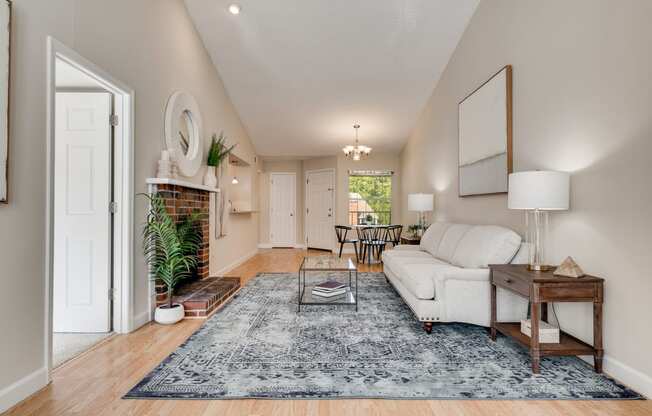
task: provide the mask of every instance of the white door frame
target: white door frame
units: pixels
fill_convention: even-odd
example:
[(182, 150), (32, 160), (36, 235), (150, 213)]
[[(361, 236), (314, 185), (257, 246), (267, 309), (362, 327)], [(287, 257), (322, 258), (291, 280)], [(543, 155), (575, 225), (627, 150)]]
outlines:
[[(332, 213), (333, 213), (331, 222), (332, 224), (332, 228), (334, 231), (334, 226), (336, 222), (336, 209), (337, 177), (335, 168), (326, 168), (322, 169), (310, 170), (305, 171), (305, 176), (304, 180), (308, 181), (310, 174), (328, 172), (332, 173), (333, 177), (332, 207)], [(304, 205), (306, 209), (304, 211), (304, 244), (308, 247), (308, 210), (307, 212), (308, 204), (309, 193), (308, 191), (309, 183), (306, 183), (306, 186), (304, 194)], [(332, 252), (335, 247), (333, 238), (331, 250)]]
[(272, 181), (274, 175), (289, 175), (294, 176), (295, 188), (293, 191), (294, 197), (294, 207), (295, 215), (293, 216), (294, 226), (294, 230), (293, 241), (287, 243), (291, 243), (294, 246), (296, 246), (297, 222), (296, 210), (297, 204), (296, 190), (297, 182), (297, 176), (296, 172), (270, 172), (270, 184), (269, 193), (270, 197), (269, 202), (269, 231), (270, 235), (268, 236), (271, 245), (274, 246), (271, 236), (273, 219), (272, 216), (272, 208), (271, 203), (272, 199), (271, 197), (273, 189), (273, 185)]
[(94, 79), (114, 96), (114, 113), (118, 116), (119, 124), (114, 130), (114, 150), (113, 193), (117, 208), (113, 217), (113, 277), (113, 328), (115, 332), (126, 333), (133, 330), (133, 213), (133, 163), (134, 143), (135, 93), (133, 89), (117, 80), (100, 68), (54, 38), (48, 36), (46, 49), (47, 126), (46, 191), (45, 316), (44, 350), (48, 381), (52, 368), (52, 325), (53, 303), (53, 249), (54, 227), (54, 151), (55, 129), (56, 65), (56, 59), (62, 60)]

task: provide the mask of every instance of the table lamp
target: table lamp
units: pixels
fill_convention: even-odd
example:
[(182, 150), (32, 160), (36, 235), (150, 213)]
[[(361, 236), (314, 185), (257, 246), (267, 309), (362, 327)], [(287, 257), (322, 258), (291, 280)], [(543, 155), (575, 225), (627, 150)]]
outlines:
[(529, 269), (535, 271), (549, 271), (552, 267), (545, 264), (545, 241), (547, 236), (549, 220), (549, 211), (569, 210), (570, 176), (567, 172), (547, 171), (526, 171), (509, 174), (508, 191), (508, 209), (526, 210), (526, 223), (527, 231), (526, 240), (529, 244)]
[(419, 212), (419, 217), (420, 235), (422, 235), (425, 227), (425, 212), (429, 212), (433, 210), (434, 204), (434, 194), (416, 193), (408, 195), (408, 211), (414, 211)]

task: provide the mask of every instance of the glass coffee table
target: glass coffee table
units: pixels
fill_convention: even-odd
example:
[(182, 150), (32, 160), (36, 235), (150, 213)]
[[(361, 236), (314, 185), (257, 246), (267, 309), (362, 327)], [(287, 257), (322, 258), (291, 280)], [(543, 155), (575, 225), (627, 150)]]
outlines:
[[(357, 312), (358, 308), (358, 272), (356, 264), (350, 258), (341, 258), (334, 256), (312, 256), (303, 258), (298, 274), (298, 311), (300, 312), (302, 305), (354, 305)], [(337, 297), (337, 299), (331, 299), (313, 295), (312, 291), (317, 284), (324, 282), (324, 280), (332, 281), (336, 281), (347, 286), (344, 294)], [(338, 278), (319, 276), (308, 276), (312, 272), (344, 272)]]

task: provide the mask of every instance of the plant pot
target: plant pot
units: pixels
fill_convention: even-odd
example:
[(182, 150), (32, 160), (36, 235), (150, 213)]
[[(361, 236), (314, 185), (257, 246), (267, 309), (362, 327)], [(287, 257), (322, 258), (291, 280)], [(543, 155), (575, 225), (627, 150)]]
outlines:
[(163, 305), (156, 308), (154, 318), (157, 323), (167, 325), (176, 323), (180, 321), (184, 318), (185, 314), (184, 308), (182, 304), (173, 304), (170, 309), (167, 305)]
[(207, 186), (215, 188), (215, 186), (216, 188), (218, 183), (217, 178), (215, 171), (216, 170), (214, 166), (207, 166), (206, 172), (203, 178), (203, 184)]

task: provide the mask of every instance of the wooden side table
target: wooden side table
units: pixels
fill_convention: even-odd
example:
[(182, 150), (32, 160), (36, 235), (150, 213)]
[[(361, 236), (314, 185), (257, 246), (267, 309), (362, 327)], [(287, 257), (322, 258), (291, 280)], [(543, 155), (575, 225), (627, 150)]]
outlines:
[(420, 243), (421, 238), (419, 237), (401, 237), (401, 244), (410, 245), (419, 245)]
[[(542, 356), (581, 355), (593, 355), (595, 372), (601, 373), (603, 356), (602, 327), (603, 284), (604, 279), (588, 275), (580, 278), (572, 278), (556, 276), (551, 272), (537, 272), (528, 270), (526, 265), (490, 265), (491, 278), (491, 339), (496, 341), (496, 330), (514, 339), (529, 348), (532, 361), (532, 373), (540, 373), (540, 360)], [(539, 320), (547, 321), (547, 302), (593, 302), (593, 345), (588, 344), (560, 330), (560, 343), (539, 343)], [(531, 306), (531, 338), (520, 332), (520, 322), (496, 322), (496, 292), (498, 286), (529, 299)]]

